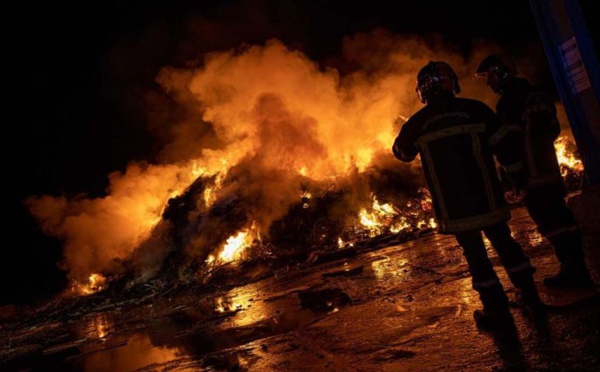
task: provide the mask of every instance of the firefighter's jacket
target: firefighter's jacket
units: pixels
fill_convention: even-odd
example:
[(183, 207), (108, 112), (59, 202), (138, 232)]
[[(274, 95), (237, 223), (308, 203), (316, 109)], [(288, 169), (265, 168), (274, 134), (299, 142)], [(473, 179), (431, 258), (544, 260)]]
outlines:
[(552, 184), (563, 185), (562, 178), (554, 144), (560, 133), (560, 125), (556, 115), (556, 107), (548, 95), (544, 92), (537, 89), (526, 80), (522, 78), (514, 78), (509, 87), (504, 91), (497, 104), (496, 111), (504, 127), (518, 135), (522, 146), (522, 159), (527, 176), (527, 190), (540, 186)]
[(439, 232), (449, 234), (474, 229), (479, 229), (510, 219), (510, 211), (505, 199), (494, 159), (494, 155), (500, 164), (510, 169), (514, 167), (519, 168), (519, 155), (511, 151), (515, 139), (501, 124), (492, 109), (482, 102), (476, 100), (456, 97), (450, 94), (429, 101), (427, 105), (413, 115), (402, 127), (393, 145), (393, 153), (401, 161), (410, 162), (419, 155), (424, 172), (432, 197), (434, 211), (438, 225)]

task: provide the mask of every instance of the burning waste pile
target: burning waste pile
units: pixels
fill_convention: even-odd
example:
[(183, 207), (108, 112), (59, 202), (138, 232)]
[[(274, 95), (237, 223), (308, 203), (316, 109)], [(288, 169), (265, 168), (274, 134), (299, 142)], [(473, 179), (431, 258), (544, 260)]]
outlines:
[[(406, 55), (398, 45), (381, 56), (384, 73), (358, 71), (342, 76), (335, 69), (326, 69), (274, 39), (261, 46), (256, 45), (229, 51), (209, 53), (198, 66), (187, 68), (164, 67), (156, 79), (162, 91), (148, 93), (149, 122), (167, 138), (156, 163), (131, 162), (125, 171), (110, 174), (106, 195), (100, 197), (32, 196), (26, 204), (47, 234), (63, 241), (64, 260), (60, 263), (72, 282), (71, 295), (87, 295), (115, 288), (118, 293), (160, 283), (172, 289), (181, 283), (194, 283), (201, 287), (213, 282), (221, 275), (244, 277), (239, 272), (259, 262), (268, 274), (277, 268), (315, 260), (316, 254), (357, 251), (405, 240), (436, 227), (419, 165), (399, 163), (391, 154), (391, 145), (400, 126), (398, 107), (411, 111), (419, 105), (413, 91), (414, 75), (425, 59)], [(348, 52), (363, 56), (364, 40), (349, 41)]]
[[(70, 294), (78, 296), (112, 291), (113, 295), (148, 289), (153, 293), (188, 285), (201, 289), (222, 281), (268, 275), (279, 269), (399, 243), (436, 229), (430, 201), (418, 160), (409, 164), (396, 161), (390, 148), (402, 122), (400, 113), (414, 112), (421, 106), (414, 92), (414, 76), (431, 54), (450, 62), (462, 76), (470, 76), (472, 69), (461, 57), (430, 49), (425, 43), (376, 33), (346, 39), (345, 53), (360, 69), (344, 75), (333, 69), (326, 69), (276, 40), (231, 51), (208, 53), (199, 66), (186, 68), (165, 67), (156, 79), (163, 91), (148, 93), (152, 127), (168, 136), (156, 163), (132, 162), (125, 171), (109, 174), (109, 186), (103, 198), (33, 196), (26, 203), (46, 233), (63, 241), (64, 259), (61, 264), (73, 283)], [(463, 91), (478, 90), (466, 78)], [(381, 45), (381, 50), (373, 54), (374, 45)]]
[[(150, 289), (153, 293), (189, 284), (209, 288), (208, 284), (224, 284), (230, 279), (239, 284), (243, 276), (270, 275), (277, 269), (354, 255), (359, 252), (400, 243), (432, 231), (435, 227), (428, 190), (418, 184), (409, 184), (406, 174), (415, 175), (405, 165), (397, 163), (388, 170), (375, 167), (325, 183), (318, 183), (298, 173), (295, 185), (300, 185), (285, 214), (269, 222), (260, 212), (281, 194), (264, 195), (261, 187), (251, 191), (250, 168), (245, 166), (232, 167), (226, 175), (200, 176), (179, 195), (169, 198), (157, 223), (128, 260), (114, 259), (107, 270), (91, 273), (87, 280), (73, 280), (72, 294), (89, 295), (113, 288), (116, 293), (142, 294)], [(258, 269), (260, 273), (247, 274)], [(374, 190), (380, 190), (377, 196)]]

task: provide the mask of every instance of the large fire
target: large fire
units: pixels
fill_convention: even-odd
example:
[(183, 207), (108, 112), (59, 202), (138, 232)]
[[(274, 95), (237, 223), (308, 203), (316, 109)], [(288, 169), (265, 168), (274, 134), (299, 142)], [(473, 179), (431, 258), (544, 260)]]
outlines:
[[(150, 278), (176, 253), (180, 257), (177, 265), (198, 272), (200, 266), (216, 267), (264, 256), (291, 255), (305, 256), (315, 249), (339, 249), (379, 235), (435, 228), (429, 195), (418, 162), (407, 164), (396, 161), (390, 149), (400, 125), (398, 119), (422, 107), (414, 92), (414, 75), (434, 52), (425, 43), (415, 40), (397, 40), (378, 32), (345, 40), (347, 57), (360, 68), (344, 75), (333, 69), (323, 68), (300, 52), (289, 48), (276, 40), (238, 50), (209, 53), (201, 64), (187, 68), (164, 67), (156, 80), (170, 97), (169, 105), (178, 107), (164, 124), (174, 139), (162, 149), (160, 165), (133, 161), (124, 172), (115, 172), (109, 176), (110, 185), (105, 196), (99, 198), (33, 197), (27, 202), (31, 212), (41, 223), (46, 233), (64, 241), (64, 266), (75, 284), (74, 291), (80, 294), (93, 293), (106, 287), (111, 278), (132, 270), (140, 281)], [(462, 57), (443, 53), (442, 57), (456, 67), (459, 75), (470, 76), (474, 66), (465, 65)], [(567, 147), (561, 147), (562, 140), (556, 143), (560, 159), (573, 155)], [(561, 160), (569, 169), (581, 170), (576, 160)], [(369, 38), (383, 39), (379, 53), (372, 53), (375, 42)], [(463, 89), (467, 95), (476, 89), (466, 78)], [(156, 96), (148, 95), (154, 107), (161, 101)], [(376, 64), (369, 57), (379, 58)]]

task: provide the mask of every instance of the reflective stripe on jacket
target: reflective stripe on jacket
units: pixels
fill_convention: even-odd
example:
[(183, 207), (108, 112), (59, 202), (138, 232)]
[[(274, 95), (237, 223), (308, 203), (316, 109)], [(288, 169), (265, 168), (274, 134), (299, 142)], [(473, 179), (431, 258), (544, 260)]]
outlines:
[(506, 165), (518, 163), (519, 157), (510, 151), (516, 144), (506, 142), (513, 137), (501, 135), (507, 130), (502, 129), (495, 113), (481, 101), (463, 98), (451, 97), (442, 100), (431, 102), (412, 116), (403, 126), (393, 145), (393, 151), (396, 157), (403, 161), (411, 161), (419, 154), (431, 195), (435, 214), (441, 233), (452, 233), (485, 227), (510, 219), (510, 212), (504, 197), (494, 160), (494, 154), (502, 164)]

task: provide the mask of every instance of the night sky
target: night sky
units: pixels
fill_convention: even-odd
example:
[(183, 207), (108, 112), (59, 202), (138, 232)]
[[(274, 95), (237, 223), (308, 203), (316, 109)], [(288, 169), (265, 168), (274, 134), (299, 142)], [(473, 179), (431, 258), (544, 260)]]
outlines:
[[(339, 58), (344, 37), (381, 28), (395, 34), (416, 34), (427, 39), (440, 41), (458, 53), (470, 55), (477, 40), (493, 40), (507, 52), (543, 55), (543, 49), (528, 2), (523, 0), (499, 1), (379, 1), (276, 0), (132, 1), (94, 1), (67, 4), (52, 2), (30, 5), (15, 12), (15, 51), (8, 54), (14, 67), (6, 72), (16, 85), (8, 94), (12, 96), (9, 110), (14, 112), (8, 124), (16, 134), (16, 144), (7, 136), (5, 141), (17, 154), (8, 159), (16, 159), (16, 177), (7, 174), (11, 188), (8, 219), (12, 223), (4, 250), (9, 256), (1, 261), (17, 272), (1, 282), (8, 287), (1, 302), (24, 301), (52, 293), (66, 283), (55, 263), (61, 255), (60, 243), (44, 235), (21, 205), (23, 199), (31, 195), (74, 195), (102, 196), (107, 184), (107, 174), (122, 169), (132, 160), (156, 161), (154, 156), (165, 142), (148, 129), (143, 93), (158, 88), (154, 79), (162, 66), (183, 66), (207, 52), (235, 48), (245, 44), (260, 44), (271, 38), (276, 38), (326, 67), (336, 68), (342, 73), (352, 70), (353, 66)], [(539, 70), (551, 90), (553, 86), (548, 66), (541, 64)], [(590, 8), (591, 1), (582, 1), (583, 10)]]

